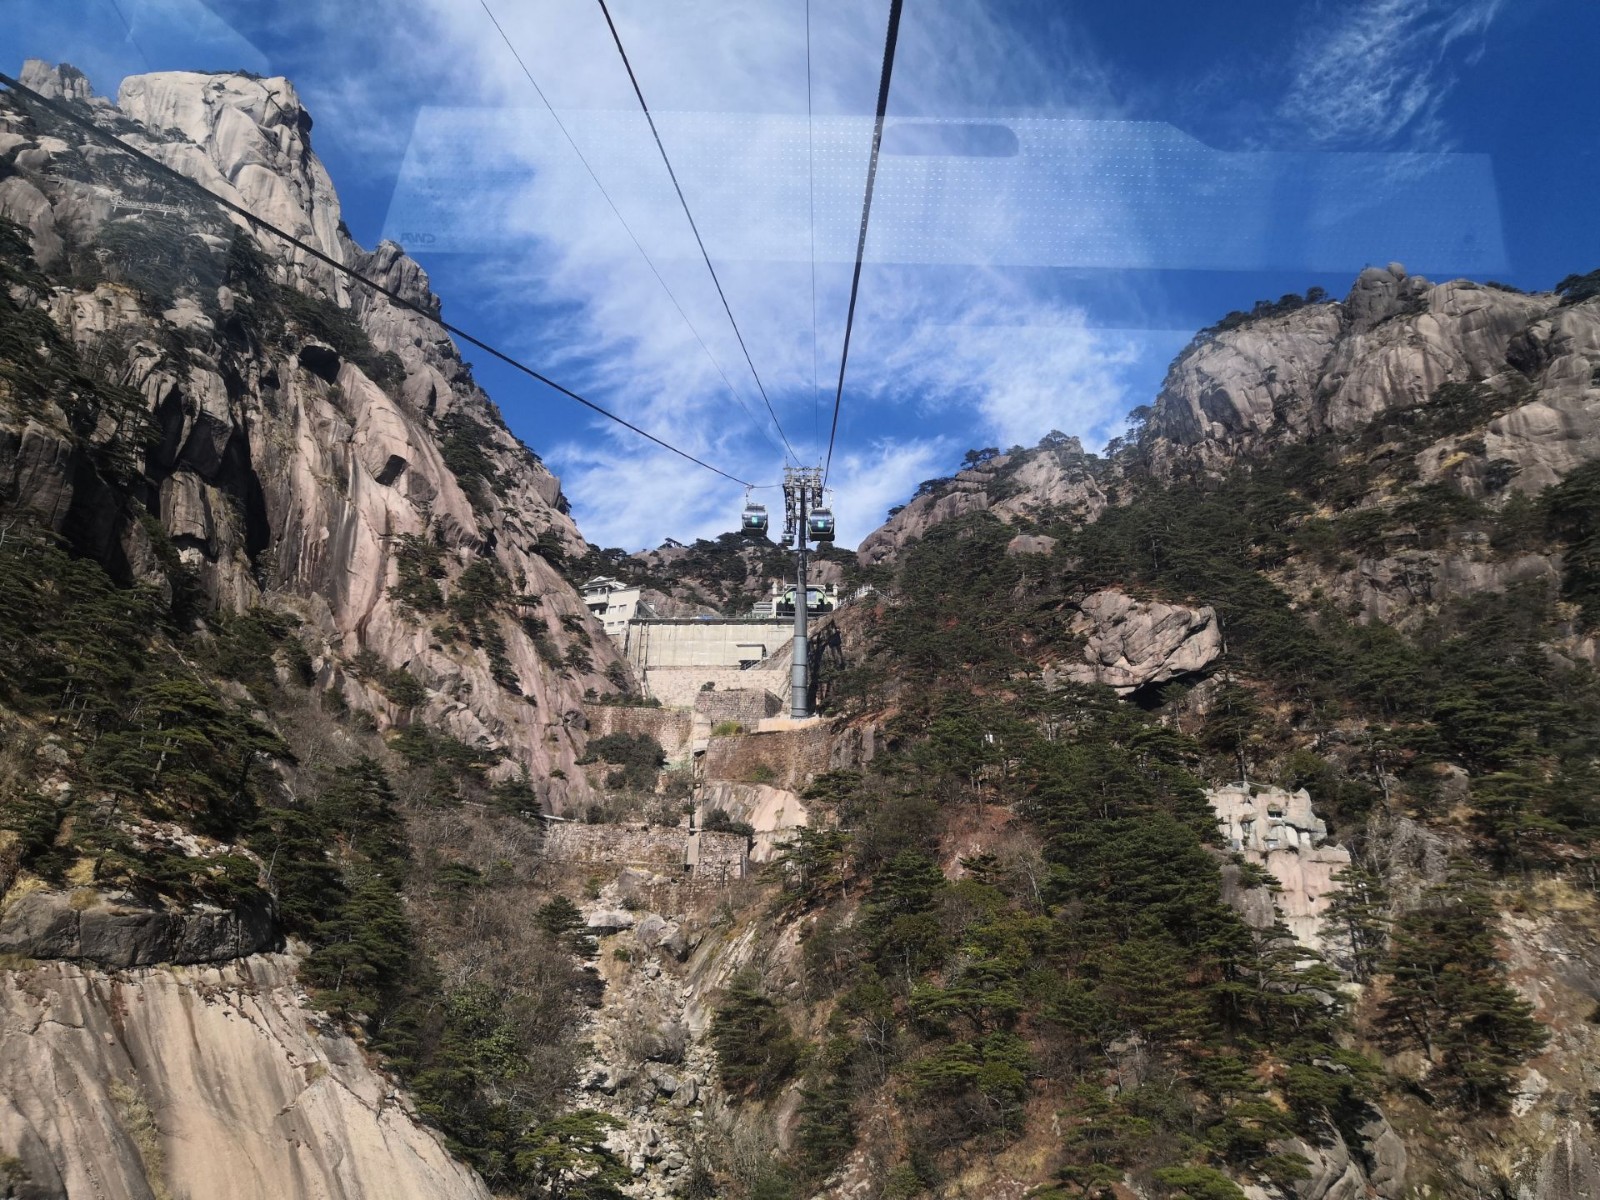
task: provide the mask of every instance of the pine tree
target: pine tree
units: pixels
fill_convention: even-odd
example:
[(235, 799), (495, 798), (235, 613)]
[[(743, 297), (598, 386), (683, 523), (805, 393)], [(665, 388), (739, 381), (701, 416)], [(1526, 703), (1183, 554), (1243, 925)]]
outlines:
[(1370, 982), (1380, 965), (1387, 942), (1390, 921), (1388, 892), (1380, 875), (1361, 866), (1352, 865), (1335, 874), (1334, 881), (1337, 886), (1323, 917), (1322, 927), (1330, 943), (1339, 948), (1335, 957), (1345, 965), (1353, 978), (1362, 983)]
[(717, 1053), (719, 1077), (728, 1091), (762, 1098), (792, 1074), (800, 1059), (801, 1048), (787, 1019), (760, 989), (758, 979), (752, 975), (742, 974), (733, 980), (718, 1007), (712, 1029), (712, 1042)]
[(596, 953), (597, 941), (588, 931), (582, 913), (575, 904), (564, 896), (557, 896), (540, 907), (535, 914), (535, 923), (558, 944), (565, 946), (581, 957), (591, 957)]
[(625, 1200), (627, 1194), (620, 1187), (631, 1178), (624, 1163), (604, 1144), (612, 1131), (624, 1127), (624, 1122), (608, 1114), (580, 1109), (540, 1124), (524, 1136), (514, 1164), (538, 1190), (532, 1194), (544, 1200)]
[(1472, 803), (1475, 810), (1474, 825), (1489, 839), (1495, 869), (1500, 872), (1524, 869), (1529, 862), (1531, 846), (1541, 837), (1565, 832), (1559, 823), (1546, 816), (1550, 803), (1550, 784), (1543, 769), (1534, 761), (1522, 760), (1475, 782), (1472, 789)]
[(800, 1124), (797, 1142), (802, 1164), (812, 1178), (824, 1178), (856, 1145), (856, 1130), (848, 1066), (856, 1044), (847, 1034), (837, 1033), (828, 1042), (821, 1055), (817, 1074), (803, 1090), (799, 1112)]
[(850, 835), (836, 829), (799, 827), (779, 849), (774, 866), (782, 872), (785, 887), (798, 893), (804, 904), (820, 903), (831, 891), (842, 890), (846, 875), (847, 857), (851, 841)]
[(1495, 909), (1480, 877), (1459, 867), (1447, 881), (1428, 890), (1420, 906), (1397, 921), (1384, 969), (1391, 978), (1381, 1017), (1392, 1044), (1418, 1046), (1435, 1063), (1439, 1079), (1455, 1087), (1460, 1100), (1474, 1108), (1499, 1108), (1505, 1101), (1514, 1069), (1546, 1043), (1549, 1033), (1533, 1016), (1533, 1008), (1506, 983), (1504, 965), (1497, 957), (1494, 936)]

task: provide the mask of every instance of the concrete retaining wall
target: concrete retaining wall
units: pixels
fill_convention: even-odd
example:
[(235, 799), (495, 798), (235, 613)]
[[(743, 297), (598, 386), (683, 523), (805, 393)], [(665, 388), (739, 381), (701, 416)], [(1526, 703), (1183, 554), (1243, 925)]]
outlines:
[(630, 663), (642, 670), (666, 667), (739, 668), (742, 663), (765, 660), (793, 639), (792, 621), (766, 621), (725, 618), (721, 619), (653, 620), (629, 622), (624, 640), (624, 653)]

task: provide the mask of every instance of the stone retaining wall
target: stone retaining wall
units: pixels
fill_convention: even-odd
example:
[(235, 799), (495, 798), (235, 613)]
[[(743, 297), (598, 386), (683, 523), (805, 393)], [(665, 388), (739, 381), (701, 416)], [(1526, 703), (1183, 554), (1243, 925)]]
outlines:
[(724, 668), (671, 667), (648, 669), (644, 675), (644, 685), (649, 696), (669, 708), (693, 709), (706, 683), (712, 683), (716, 691), (758, 689), (773, 695), (780, 703), (787, 694), (790, 678), (787, 666), (782, 670)]
[(673, 877), (687, 876), (712, 882), (729, 882), (744, 876), (747, 859), (747, 841), (744, 835), (660, 826), (555, 822), (545, 836), (544, 851), (546, 858), (558, 862), (645, 869)]
[(670, 765), (682, 765), (690, 757), (692, 716), (679, 709), (627, 706), (593, 705), (587, 709), (590, 725), (590, 740), (611, 734), (650, 735), (660, 743)]
[(752, 730), (764, 719), (777, 715), (781, 707), (780, 699), (757, 683), (735, 689), (719, 688), (709, 691), (703, 690), (695, 697), (694, 708), (696, 718), (704, 718), (711, 727), (726, 721), (735, 721)]
[(720, 780), (749, 783), (763, 783), (791, 791), (802, 791), (812, 778), (827, 771), (858, 766), (873, 757), (874, 731), (870, 728), (840, 727), (830, 722), (798, 728), (710, 738), (702, 762), (701, 777), (708, 781)]

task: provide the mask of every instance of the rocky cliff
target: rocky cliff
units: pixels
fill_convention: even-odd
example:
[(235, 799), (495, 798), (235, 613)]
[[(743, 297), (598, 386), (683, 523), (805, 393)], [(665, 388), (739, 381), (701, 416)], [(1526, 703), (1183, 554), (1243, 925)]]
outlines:
[(161, 1200), (172, 1197), (317, 1197), (344, 1200), (431, 1196), (486, 1200), (489, 1194), (475, 1175), (451, 1157), (389, 1080), (371, 1069), (359, 1045), (309, 1005), (294, 980), (291, 958), (262, 954), (203, 969), (150, 968), (112, 974), (62, 961), (0, 972), (0, 1144), (9, 1156), (7, 1194), (27, 1198), (96, 1196), (116, 1200)]
[(1135, 437), (1113, 443), (1105, 458), (1084, 454), (1076, 439), (1053, 434), (1036, 448), (994, 455), (948, 479), (934, 480), (860, 545), (863, 564), (885, 562), (935, 524), (982, 510), (1025, 528), (1037, 516), (1083, 524), (1132, 494), (1128, 481), (1218, 475), (1300, 443), (1337, 443), (1348, 464), (1365, 466), (1341, 504), (1393, 504), (1400, 492), (1436, 483), (1497, 504), (1512, 492), (1537, 493), (1600, 453), (1600, 302), (1572, 302), (1561, 292), (1526, 294), (1501, 285), (1459, 280), (1436, 284), (1394, 265), (1364, 270), (1343, 301), (1289, 297), (1204, 329), (1175, 360), (1154, 403), (1138, 410)]
[[(1178, 360), (1139, 437), (1099, 458), (1059, 434), (1030, 451), (978, 452), (956, 478), (931, 483), (862, 548), (880, 594), (838, 614), (821, 690), (831, 721), (693, 745), (692, 721), (609, 703), (588, 746), (584, 692), (616, 694), (627, 677), (559, 570), (633, 570), (577, 536), (552, 476), (511, 438), (448, 341), (420, 319), (182, 197), (39, 111), (6, 101), (0, 149), (5, 324), (0, 331), (0, 644), (25, 669), (0, 672), (0, 1186), (22, 1195), (712, 1195), (781, 1197), (1111, 1195), (1318, 1200), (1476, 1194), (1567, 1200), (1594, 1190), (1595, 978), (1595, 690), (1571, 567), (1600, 509), (1518, 506), (1591, 458), (1595, 303), (1367, 271), (1344, 302), (1284, 301), (1206, 330)], [(70, 70), (31, 67), (30, 83), (430, 309), (426, 277), (392, 246), (365, 254), (349, 238), (286, 81), (173, 74), (130, 79), (113, 107)], [(683, 602), (739, 603), (763, 586), (765, 548), (732, 537), (637, 560)], [(707, 841), (762, 871), (690, 871), (688, 809)], [(584, 816), (550, 853), (527, 811), (582, 800)], [(650, 776), (667, 749), (697, 767), (613, 789), (610, 753)]]
[[(629, 674), (562, 571), (589, 555), (553, 475), (512, 434), (437, 325), (94, 140), (49, 107), (8, 92), (0, 101), (0, 712), (0, 1193), (30, 1198), (219, 1196), (488, 1197), (479, 1169), (508, 1168), (462, 1147), (478, 1109), (438, 1093), (478, 1070), (457, 1050), (466, 1008), (516, 1045), (516, 1128), (525, 1134), (560, 1109), (577, 968), (525, 919), (537, 826), (523, 815), (586, 800), (584, 698), (623, 691)], [(115, 104), (92, 94), (78, 71), (29, 62), (25, 84), (430, 313), (439, 311), (424, 271), (390, 243), (365, 251), (347, 233), (332, 183), (310, 144), (311, 120), (287, 80), (174, 72), (125, 80)], [(492, 871), (497, 891), (469, 918), (430, 877), (440, 868), (471, 884)]]
[(1092, 521), (1107, 505), (1106, 480), (1116, 478), (1115, 468), (1084, 452), (1079, 438), (1053, 433), (1032, 450), (993, 455), (950, 478), (925, 482), (915, 497), (860, 543), (858, 554), (862, 566), (876, 566), (892, 560), (901, 548), (920, 537), (933, 525), (976, 512), (990, 512), (1007, 524), (1058, 511), (1082, 521)]
[[(1212, 488), (1231, 472), (1271, 465), (1290, 482), (1311, 482), (1316, 507), (1301, 521), (1303, 548), (1325, 532), (1325, 549), (1282, 557), (1273, 578), (1304, 605), (1333, 601), (1342, 615), (1412, 629), (1452, 602), (1524, 586), (1563, 587), (1562, 549), (1537, 538), (1492, 537), (1488, 526), (1520, 497), (1536, 498), (1600, 453), (1600, 302), (1578, 289), (1536, 294), (1464, 280), (1435, 284), (1393, 265), (1364, 270), (1342, 301), (1290, 296), (1204, 329), (1175, 360), (1154, 403), (1136, 411), (1133, 435), (1113, 442), (1105, 457), (1084, 454), (1076, 440), (1053, 434), (1034, 449), (979, 453), (977, 464), (948, 479), (930, 481), (859, 548), (862, 565), (887, 564), (938, 524), (986, 512), (1015, 529), (1011, 553), (1049, 556), (1058, 544), (1045, 530), (1083, 529), (1108, 509), (1181, 481)], [(1117, 641), (1117, 620), (1094, 622), (1085, 611), (1080, 631), (1102, 648)], [(1593, 659), (1594, 640), (1570, 630), (1553, 643), (1566, 655)]]
[[(1058, 803), (1046, 787), (1007, 787), (1034, 737), (1065, 744), (1064, 759), (1107, 752), (1085, 733), (1103, 702), (1073, 685), (1106, 685), (1122, 697), (1112, 722), (1141, 707), (1157, 728), (1126, 738), (1128, 771), (1154, 771), (1162, 738), (1201, 777), (1220, 827), (1225, 899), (1265, 941), (1291, 932), (1284, 956), (1326, 952), (1311, 968), (1349, 1000), (1351, 1020), (1341, 1045), (1371, 1056), (1387, 1081), (1368, 1107), (1276, 1144), (1305, 1167), (1296, 1179), (1232, 1176), (1244, 1196), (1352, 1200), (1360, 1195), (1581, 1195), (1594, 1175), (1594, 1131), (1568, 1109), (1589, 1087), (1595, 981), (1572, 948), (1593, 938), (1594, 739), (1596, 459), (1600, 457), (1600, 312), (1590, 275), (1538, 294), (1463, 280), (1435, 284), (1394, 266), (1363, 271), (1344, 300), (1290, 296), (1204, 329), (1172, 365), (1159, 396), (1133, 414), (1134, 431), (1096, 458), (1056, 434), (1032, 450), (974, 451), (956, 476), (930, 481), (861, 546), (861, 563), (895, 570), (879, 612), (864, 614), (897, 730), (927, 710), (923, 769), (966, 773), (950, 789), (1015, 796), (1006, 818), (946, 819), (943, 850), (992, 872), (1021, 871), (1020, 895), (1038, 886), (1010, 836)], [(1450, 922), (1465, 919), (1477, 930), (1479, 952), (1442, 951), (1446, 971), (1495, 981), (1527, 1039), (1492, 1106), (1463, 1103), (1433, 1033), (1396, 1032), (1412, 955)], [(1201, 1171), (1122, 1175), (1119, 1119), (1100, 1100), (1150, 1086), (1148, 1040), (1107, 1040), (1075, 1118), (1062, 1109), (1051, 1134), (1068, 1161), (1060, 1194), (1092, 1194), (1107, 1181), (1153, 1195), (1236, 1194)], [(1084, 822), (1118, 819), (1116, 768), (1095, 757), (1045, 854), (1058, 882), (1099, 853)], [(1026, 1149), (945, 1185), (945, 1193), (1026, 1194)], [(1089, 907), (1127, 882), (1125, 858), (1076, 894)]]
[[(344, 667), (359, 655), (414, 677), (426, 693), (415, 714), (545, 781), (560, 767), (578, 787), (584, 692), (613, 692), (628, 676), (556, 563), (588, 553), (552, 474), (511, 434), (448, 337), (433, 323), (193, 197), (42, 109), (8, 95), (0, 114), (0, 215), (26, 228), (40, 275), (24, 295), (24, 310), (45, 315), (100, 376), (138, 395), (146, 412), (148, 447), (117, 477), (105, 463), (122, 430), (109, 421), (77, 429), (63, 407), (8, 387), (0, 404), (0, 501), (50, 528), (130, 581), (159, 575), (151, 521), (197, 578), (210, 604), (237, 611), (261, 604), (295, 609), (322, 635), (316, 663), (326, 682), (384, 726), (401, 714)], [(365, 251), (345, 231), (334, 186), (310, 144), (311, 119), (288, 80), (172, 72), (126, 79), (115, 104), (91, 95), (80, 73), (30, 61), (23, 80), (46, 96), (71, 102), (129, 143), (429, 311), (439, 311), (424, 271), (389, 242)], [(559, 809), (570, 785), (556, 781), (549, 801)]]
[[(1265, 450), (1329, 435), (1347, 437), (1380, 421), (1412, 427), (1415, 437), (1388, 439), (1422, 482), (1446, 481), (1479, 496), (1511, 489), (1536, 493), (1600, 451), (1600, 304), (1568, 304), (1556, 293), (1529, 294), (1463, 279), (1437, 284), (1392, 265), (1364, 270), (1343, 302), (1315, 302), (1204, 334), (1173, 364), (1141, 439), (1150, 468), (1159, 478), (1190, 470), (1216, 471)], [(1448, 385), (1481, 388), (1475, 409), (1450, 413), (1437, 400)]]

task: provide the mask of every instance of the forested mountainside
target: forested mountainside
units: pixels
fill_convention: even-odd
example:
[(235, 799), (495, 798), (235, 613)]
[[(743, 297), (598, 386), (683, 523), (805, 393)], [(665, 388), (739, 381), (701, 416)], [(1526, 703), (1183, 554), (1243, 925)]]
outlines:
[[(875, 591), (821, 625), (820, 724), (758, 732), (726, 719), (695, 747), (691, 724), (731, 697), (704, 695), (692, 715), (629, 703), (627, 674), (570, 584), (587, 573), (633, 576), (686, 603), (743, 604), (767, 550), (732, 537), (638, 560), (589, 548), (565, 514), (557, 483), (510, 435), (437, 330), (228, 220), (203, 212), (49, 114), (8, 97), (0, 116), (0, 1083), (0, 1194), (58, 1196), (942, 1197), (1351, 1200), (1465, 1197), (1571, 1200), (1600, 1193), (1600, 916), (1594, 867), (1600, 696), (1596, 678), (1600, 285), (1583, 275), (1544, 296), (1369, 270), (1344, 302), (1290, 296), (1198, 334), (1130, 438), (1095, 456), (1060, 434), (1029, 450), (975, 450), (954, 479), (932, 481), (860, 549)], [(425, 277), (393, 246), (365, 254), (348, 239), (288, 81), (185, 74), (132, 77), (110, 106), (73, 71), (29, 64), (28, 83), (429, 307)], [(751, 870), (678, 877), (657, 851), (712, 834), (745, 847)], [(584, 817), (546, 835), (536, 810)]]
[[(894, 565), (893, 601), (851, 617), (865, 657), (827, 683), (841, 712), (892, 711), (924, 780), (942, 762), (946, 789), (1006, 796), (1007, 829), (1026, 835), (1045, 865), (999, 886), (1016, 920), (1036, 905), (1052, 918), (1033, 945), (1016, 940), (1003, 1019), (985, 1008), (984, 938), (968, 928), (934, 950), (921, 1002), (963, 1020), (927, 1022), (937, 1048), (913, 1070), (933, 1071), (960, 1054), (972, 1073), (926, 1109), (927, 1128), (947, 1137), (951, 1098), (1004, 1107), (977, 1083), (987, 1037), (1020, 1033), (1030, 1056), (1083, 1055), (1066, 1074), (1086, 1086), (1052, 1111), (1061, 1195), (1130, 1187), (1159, 1194), (1234, 1196), (1234, 1185), (1309, 1195), (1584, 1195), (1600, 1178), (1594, 1147), (1595, 833), (1600, 814), (1594, 539), (1600, 526), (1600, 273), (1573, 276), (1541, 296), (1462, 281), (1435, 286), (1392, 267), (1365, 271), (1345, 301), (1286, 296), (1199, 333), (1128, 437), (1097, 457), (1059, 434), (1030, 450), (975, 450), (954, 478), (930, 481), (860, 548), (863, 563)], [(1306, 956), (1271, 954), (1272, 934), (1235, 927), (1243, 957), (1191, 923), (1218, 894), (1214, 862), (1186, 893), (1182, 823), (1193, 779), (1245, 778), (1307, 789), (1353, 857), (1324, 924), (1326, 963), (1360, 988), (1322, 989)], [(1061, 681), (1109, 683), (1134, 704), (1099, 705)], [(1027, 1092), (1018, 1089), (1017, 1133), (1028, 1146)], [(1210, 814), (1196, 809), (1192, 827), (1203, 844)], [(1283, 1156), (1291, 1137), (1311, 1174)], [(1213, 1081), (1238, 1070), (1243, 1092)], [(1235, 1010), (1246, 995), (1268, 1008)]]
[[(100, 563), (120, 583), (150, 582), (169, 592), (167, 563), (187, 567), (207, 604), (241, 612), (269, 598), (295, 610), (331, 647), (326, 683), (386, 727), (401, 710), (376, 684), (340, 667), (338, 657), (411, 676), (422, 693), (412, 702), (469, 744), (526, 760), (544, 776), (576, 757), (569, 728), (586, 690), (615, 691), (626, 677), (557, 566), (587, 553), (553, 475), (511, 435), (449, 340), (430, 322), (230, 217), (44, 110), (32, 111), (9, 99), (0, 210), (30, 236), (8, 235), (7, 268), (16, 320), (8, 321), (5, 485), (15, 511)], [(309, 145), (310, 120), (287, 82), (173, 73), (128, 79), (116, 107), (87, 95), (81, 75), (32, 63), (26, 77), (43, 94), (72, 99), (119, 136), (425, 308), (438, 309), (423, 272), (390, 243), (366, 253), (342, 230), (337, 195)]]
[[(559, 568), (588, 554), (553, 476), (513, 437), (438, 327), (199, 201), (44, 108), (9, 93), (0, 103), (0, 943), (7, 964), (0, 1072), (0, 1188), (13, 1195), (480, 1195), (485, 1186), (447, 1153), (474, 1118), (474, 1052), (516, 1046), (515, 1094), (496, 1108), (525, 1135), (563, 1112), (558, 1081), (575, 1052), (579, 967), (543, 928), (512, 919), (529, 892), (537, 832), (514, 814), (593, 800), (584, 771), (584, 698), (625, 689), (627, 672)], [(287, 80), (174, 73), (127, 79), (116, 106), (91, 95), (77, 71), (28, 63), (25, 83), (426, 308), (438, 308), (423, 272), (391, 244), (367, 253), (344, 232), (333, 188), (309, 144), (311, 121)], [(470, 858), (497, 873), (495, 895), (476, 895)], [(368, 1054), (414, 1086), (404, 1104)], [(215, 964), (189, 976), (153, 964)], [(464, 1153), (496, 1184), (494, 1164)]]

